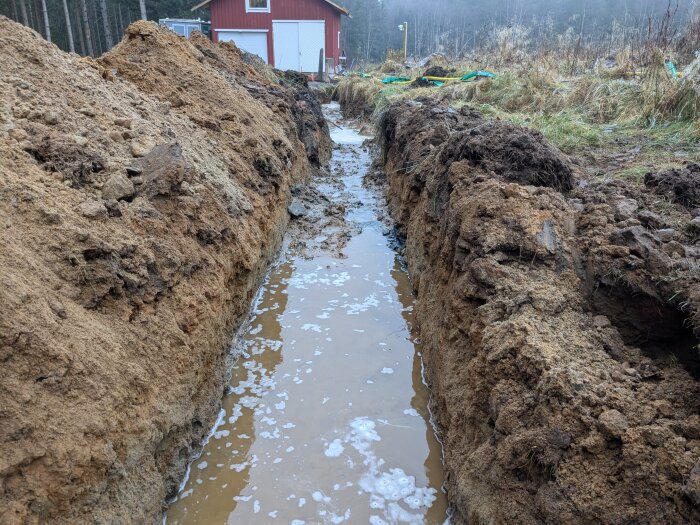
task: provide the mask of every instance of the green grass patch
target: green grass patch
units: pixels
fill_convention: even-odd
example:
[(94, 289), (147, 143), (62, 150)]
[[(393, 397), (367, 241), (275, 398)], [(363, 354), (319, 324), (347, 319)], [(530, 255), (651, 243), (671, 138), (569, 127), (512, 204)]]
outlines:
[(599, 126), (586, 123), (582, 119), (580, 115), (572, 112), (560, 112), (552, 114), (530, 114), (516, 113), (509, 116), (510, 122), (538, 130), (551, 142), (566, 153), (574, 153), (583, 149), (602, 146), (605, 140), (603, 133)]

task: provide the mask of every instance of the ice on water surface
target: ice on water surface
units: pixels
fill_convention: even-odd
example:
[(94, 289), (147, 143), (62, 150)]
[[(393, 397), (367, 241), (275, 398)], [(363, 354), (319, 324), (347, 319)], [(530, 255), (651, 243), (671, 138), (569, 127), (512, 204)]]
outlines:
[(168, 513), (167, 523), (182, 525), (219, 523), (255, 525), (280, 524), (415, 524), (442, 525), (445, 518), (444, 494), (439, 489), (443, 476), (439, 470), (440, 448), (422, 414), (428, 398), (420, 374), (420, 365), (408, 326), (412, 315), (410, 287), (372, 207), (378, 198), (363, 186), (362, 178), (371, 160), (362, 144), (365, 138), (352, 128), (333, 126), (333, 139), (341, 145), (334, 151), (334, 168), (347, 172), (343, 182), (352, 199), (363, 203), (363, 211), (348, 216), (350, 220), (364, 221), (343, 250), (345, 257), (319, 256), (312, 260), (284, 255), (268, 276), (236, 353), (229, 386), (219, 417), (177, 498)]

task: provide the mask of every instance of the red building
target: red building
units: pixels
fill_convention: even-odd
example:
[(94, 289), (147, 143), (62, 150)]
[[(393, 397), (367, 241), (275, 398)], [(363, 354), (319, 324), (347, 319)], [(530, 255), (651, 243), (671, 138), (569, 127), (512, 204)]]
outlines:
[(346, 9), (329, 0), (204, 0), (191, 9), (209, 8), (211, 20), (211, 35), (213, 41), (233, 41), (241, 49), (258, 55), (274, 67), (285, 70), (289, 69), (309, 73), (318, 71), (320, 53), (323, 49), (324, 70), (330, 72), (338, 65), (341, 54), (341, 16), (350, 14)]

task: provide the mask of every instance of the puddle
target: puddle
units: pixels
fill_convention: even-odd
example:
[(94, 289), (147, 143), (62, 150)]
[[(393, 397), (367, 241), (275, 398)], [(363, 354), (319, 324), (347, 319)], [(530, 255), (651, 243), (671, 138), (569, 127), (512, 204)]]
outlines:
[[(442, 490), (441, 448), (429, 423), (428, 393), (421, 376), (420, 346), (412, 342), (413, 300), (408, 279), (376, 216), (377, 196), (362, 186), (362, 178), (369, 166), (370, 156), (362, 147), (363, 138), (351, 128), (332, 125), (330, 134), (337, 144), (332, 161), (332, 171), (342, 170), (342, 195), (334, 185), (318, 184), (318, 190), (332, 200), (350, 196), (364, 205), (350, 208), (345, 218), (355, 226), (340, 258), (331, 251), (306, 259), (287, 249), (266, 279), (246, 333), (239, 343), (240, 357), (233, 368), (230, 393), (224, 399), (220, 417), (199, 458), (194, 461), (175, 501), (170, 505), (165, 522), (169, 524), (362, 524), (442, 524), (446, 522), (446, 498)], [(337, 104), (325, 108), (330, 121), (340, 121)]]

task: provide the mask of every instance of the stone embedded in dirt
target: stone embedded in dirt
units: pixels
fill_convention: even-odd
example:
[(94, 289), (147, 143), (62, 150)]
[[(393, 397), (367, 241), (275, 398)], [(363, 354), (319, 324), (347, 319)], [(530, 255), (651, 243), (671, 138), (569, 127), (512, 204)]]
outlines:
[(89, 141), (90, 140), (86, 137), (82, 135), (77, 134), (73, 134), (69, 136), (77, 145), (83, 147), (87, 145)]
[(145, 138), (139, 139), (134, 139), (131, 144), (131, 152), (132, 156), (136, 158), (140, 158), (146, 156), (155, 146), (155, 141), (151, 139)]
[(609, 237), (612, 244), (619, 246), (627, 246), (631, 252), (636, 254), (641, 257), (647, 257), (653, 251), (657, 251), (657, 239), (649, 232), (640, 226), (629, 226), (613, 231)]
[(629, 219), (633, 217), (637, 211), (639, 207), (639, 203), (635, 199), (627, 198), (623, 198), (618, 200), (615, 204), (615, 216), (616, 220), (623, 221)]
[(671, 228), (662, 228), (655, 232), (656, 237), (662, 242), (668, 242), (672, 241), (675, 233), (675, 230)]
[(162, 218), (162, 214), (156, 209), (150, 201), (142, 197), (137, 197), (131, 202), (130, 206), (135, 212), (135, 213), (144, 218), (157, 219)]
[(601, 424), (604, 430), (611, 436), (617, 438), (621, 438), (625, 431), (629, 428), (629, 424), (624, 415), (617, 410), (611, 409), (603, 412), (599, 415), (598, 420)]
[(55, 299), (49, 299), (48, 304), (50, 308), (54, 313), (57, 316), (61, 319), (65, 319), (67, 315), (65, 309), (64, 305), (59, 301)]
[(306, 208), (300, 203), (295, 201), (289, 205), (288, 210), (289, 215), (293, 218), (299, 218), (304, 216), (308, 213)]
[(121, 127), (129, 129), (132, 129), (133, 119), (129, 118), (117, 118), (114, 120), (114, 124)]
[(181, 185), (191, 171), (189, 163), (184, 159), (181, 146), (175, 143), (156, 146), (138, 161), (138, 167), (141, 171), (142, 182), (138, 188), (138, 194), (150, 199), (158, 195), (166, 196), (179, 194)]
[(667, 224), (665, 219), (660, 215), (651, 211), (647, 210), (641, 210), (637, 215), (637, 217), (642, 224), (646, 227), (650, 229), (660, 229), (665, 228)]
[(683, 433), (687, 439), (700, 439), (700, 414), (694, 414), (689, 417), (682, 423), (682, 427)]
[(107, 209), (109, 217), (122, 217), (122, 211), (119, 204), (119, 201), (115, 199), (105, 199), (105, 206)]
[(54, 125), (58, 123), (59, 119), (58, 115), (56, 112), (52, 111), (48, 111), (43, 114), (43, 115), (42, 119), (45, 124), (50, 125)]
[(696, 230), (696, 231), (700, 231), (700, 216), (693, 218), (690, 222), (690, 226)]
[(121, 173), (115, 173), (104, 183), (102, 190), (102, 197), (106, 200), (116, 200), (116, 201), (131, 197), (134, 195), (135, 191), (134, 185), (131, 180)]
[(87, 218), (94, 219), (107, 217), (108, 211), (106, 207), (103, 202), (97, 201), (87, 201), (80, 204), (78, 208), (79, 213)]
[(597, 315), (593, 317), (593, 325), (598, 328), (603, 328), (611, 325), (610, 320), (605, 316), (601, 315)]

